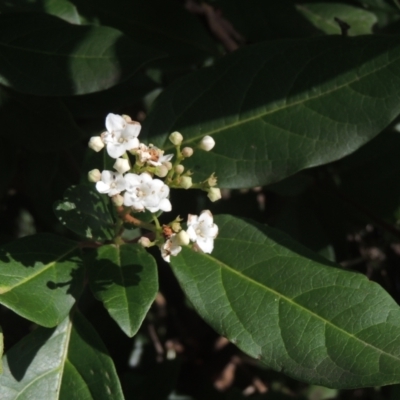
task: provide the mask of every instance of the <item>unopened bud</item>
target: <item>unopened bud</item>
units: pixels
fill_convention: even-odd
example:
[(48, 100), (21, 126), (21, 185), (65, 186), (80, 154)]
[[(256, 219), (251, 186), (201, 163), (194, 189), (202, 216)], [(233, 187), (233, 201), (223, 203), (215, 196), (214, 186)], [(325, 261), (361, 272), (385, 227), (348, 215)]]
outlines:
[(188, 176), (182, 176), (180, 182), (180, 187), (184, 188), (185, 189), (189, 189), (192, 185), (192, 178)]
[(169, 170), (173, 169), (172, 168), (172, 163), (168, 161), (164, 161), (163, 163), (162, 161), (162, 165), (163, 165)]
[(98, 152), (104, 148), (104, 143), (101, 137), (99, 136), (93, 136), (95, 137), (91, 137), (88, 144), (91, 149), (97, 152)]
[(182, 229), (181, 225), (179, 221), (175, 221), (171, 223), (171, 229), (176, 233), (177, 233), (182, 230)]
[(215, 146), (215, 142), (213, 138), (210, 136), (204, 136), (200, 143), (199, 144), (199, 148), (205, 151), (209, 151)]
[(192, 156), (193, 154), (193, 149), (190, 147), (186, 147), (182, 149), (182, 153), (181, 151), (183, 157), (188, 158)]
[(127, 115), (123, 114), (122, 117), (127, 123), (128, 121), (128, 123), (132, 121), (131, 117)]
[(180, 175), (184, 172), (184, 166), (180, 164), (175, 167), (175, 172)]
[(151, 242), (147, 237), (143, 236), (138, 240), (138, 242), (139, 244), (146, 248), (151, 246)]
[(185, 230), (182, 230), (176, 235), (176, 239), (179, 245), (188, 245), (190, 241), (189, 237), (186, 231)]
[(130, 170), (130, 164), (128, 160), (123, 158), (118, 158), (114, 164), (113, 167), (115, 170), (121, 174), (123, 174), (128, 171)]
[(90, 171), (89, 170), (88, 177), (89, 182), (93, 182), (95, 183), (101, 180), (101, 173), (98, 169), (94, 169)]
[(155, 175), (162, 178), (166, 176), (168, 173), (168, 168), (164, 165), (160, 165), (162, 166), (157, 166), (155, 170)]
[(112, 199), (113, 204), (118, 207), (122, 206), (124, 203), (124, 197), (119, 194), (115, 194), (117, 195), (112, 196), (111, 201)]
[(221, 199), (221, 192), (219, 188), (210, 188), (208, 191), (208, 195), (207, 195), (209, 199), (213, 202), (217, 201), (217, 200)]
[(181, 144), (183, 140), (183, 138), (182, 134), (176, 131), (169, 135), (169, 139), (173, 144), (177, 146)]

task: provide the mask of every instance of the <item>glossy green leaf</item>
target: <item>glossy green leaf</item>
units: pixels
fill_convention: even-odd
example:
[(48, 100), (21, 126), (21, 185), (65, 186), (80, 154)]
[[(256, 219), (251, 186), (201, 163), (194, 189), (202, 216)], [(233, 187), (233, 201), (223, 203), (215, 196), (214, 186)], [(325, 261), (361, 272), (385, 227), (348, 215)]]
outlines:
[(27, 0), (15, 0), (11, 1), (4, 1), (0, 3), (0, 13), (21, 12), (36, 12), (49, 14), (55, 16), (73, 24), (80, 24), (80, 18), (76, 8), (72, 3), (66, 0), (42, 0), (39, 2), (34, 2)]
[(109, 245), (98, 248), (96, 252), (89, 254), (86, 260), (89, 270), (90, 286), (96, 298), (102, 302), (112, 318), (116, 321), (122, 330), (130, 337), (134, 336), (140, 327), (148, 311), (156, 296), (158, 289), (157, 265), (153, 257), (141, 246), (137, 244), (125, 244), (118, 247), (114, 245)]
[(346, 388), (392, 384), (400, 381), (400, 309), (394, 300), (377, 284), (370, 281), (363, 275), (342, 270), (332, 263), (301, 246), (287, 236), (272, 228), (229, 216), (220, 216), (215, 219), (220, 230), (212, 254), (202, 254), (186, 248), (176, 257), (171, 257), (172, 268), (186, 294), (200, 315), (218, 332), (225, 336), (246, 353), (260, 360), (270, 367), (300, 380), (329, 387)]
[(146, 63), (160, 56), (160, 52), (149, 49), (123, 35), (120, 31), (107, 27), (81, 26), (70, 24), (58, 18), (44, 14), (33, 14), (17, 13), (13, 14), (0, 15), (0, 79), (0, 83), (25, 93), (40, 95), (51, 95), (55, 96), (91, 93), (109, 88), (126, 80)]
[(27, 336), (7, 352), (4, 358), (4, 372), (0, 379), (2, 400), (29, 399), (64, 400), (123, 400), (123, 395), (113, 363), (104, 345), (94, 329), (79, 313), (75, 313), (72, 319), (67, 318), (57, 327), (53, 329), (39, 328)]
[(70, 187), (65, 193), (63, 200), (56, 202), (53, 209), (55, 214), (59, 221), (69, 229), (78, 234), (89, 239), (98, 240), (111, 240), (114, 236), (114, 222), (109, 208), (110, 204), (109, 197), (98, 193), (94, 187), (90, 186), (79, 185)]
[(327, 163), (349, 154), (374, 137), (398, 115), (400, 108), (400, 43), (397, 37), (369, 36), (351, 38), (328, 36), (311, 39), (278, 41), (249, 46), (227, 56), (215, 65), (182, 78), (163, 92), (156, 101), (143, 127), (142, 135), (148, 135), (151, 142), (170, 151), (172, 147), (167, 135), (178, 129), (184, 136), (183, 146), (195, 147), (204, 135), (210, 135), (216, 140), (215, 148), (209, 152), (198, 150), (183, 164), (194, 171), (193, 182), (208, 178), (211, 173), (216, 173), (220, 187), (240, 188), (273, 183), (306, 168)]
[(76, 242), (49, 234), (38, 234), (32, 236), (28, 236), (0, 247), (0, 303), (22, 316), (42, 326), (53, 327), (65, 318), (81, 292), (83, 285), (83, 268)]
[(348, 33), (349, 36), (353, 36), (365, 34), (371, 34), (373, 26), (377, 23), (377, 17), (372, 13), (360, 8), (341, 3), (305, 3), (297, 6), (297, 9), (317, 28), (327, 34), (341, 34), (341, 29), (338, 22), (334, 21), (336, 17), (350, 26)]

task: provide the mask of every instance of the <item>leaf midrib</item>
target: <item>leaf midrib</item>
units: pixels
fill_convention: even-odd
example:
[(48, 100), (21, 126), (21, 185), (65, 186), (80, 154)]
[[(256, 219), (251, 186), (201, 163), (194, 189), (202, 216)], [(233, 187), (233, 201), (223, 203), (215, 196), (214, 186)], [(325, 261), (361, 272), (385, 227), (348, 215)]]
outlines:
[[(226, 130), (246, 124), (255, 120), (258, 120), (268, 115), (295, 107), (320, 98), (348, 87), (353, 84), (379, 71), (389, 67), (400, 59), (400, 55), (383, 65), (363, 75), (357, 75), (355, 78), (322, 93), (317, 94), (313, 96), (309, 96), (305, 99), (301, 99), (297, 101), (294, 101), (288, 104), (287, 102), (283, 105), (279, 107), (259, 113), (259, 114), (248, 117), (236, 122), (222, 126), (213, 130), (207, 131), (201, 131), (201, 134), (195, 136), (191, 136), (190, 139), (183, 141), (182, 146), (185, 144), (190, 144), (197, 141), (205, 135), (216, 135)], [(204, 90), (195, 100), (181, 115), (182, 115), (189, 109), (193, 108), (196, 101), (203, 97), (207, 92), (212, 91), (214, 86), (218, 83), (223, 76), (225, 76), (229, 69), (227, 69), (221, 76), (213, 82), (212, 86)], [(168, 145), (164, 147), (166, 150), (174, 146), (167, 141)], [(283, 97), (277, 100), (285, 99)], [(236, 114), (240, 114), (239, 110)]]
[[(326, 319), (305, 307), (297, 303), (291, 299), (275, 290), (262, 284), (251, 278), (243, 274), (226, 264), (221, 261), (214, 258), (210, 255), (204, 254), (205, 257), (210, 259), (213, 263), (217, 263), (219, 265), (229, 273), (233, 274), (255, 286), (257, 286), (270, 293), (285, 301), (291, 305), (300, 309), (318, 320), (322, 321), (324, 324), (328, 325), (337, 330), (341, 333), (358, 342), (373, 349), (382, 354), (392, 358), (397, 361), (400, 361), (400, 358), (393, 355), (393, 354), (385, 352), (385, 351), (371, 344), (344, 330), (330, 321)], [(250, 334), (253, 334), (247, 330), (245, 330)], [(222, 279), (220, 284), (223, 286)]]
[[(66, 252), (51, 262), (47, 264), (41, 269), (34, 273), (22, 279), (17, 283), (13, 285), (7, 287), (7, 290), (2, 291), (0, 297), (5, 294), (13, 290), (17, 287), (22, 285), (31, 280), (35, 278), (46, 271), (51, 268), (59, 261), (77, 249), (77, 245), (73, 247)], [(23, 253), (26, 254), (30, 254), (28, 253)]]

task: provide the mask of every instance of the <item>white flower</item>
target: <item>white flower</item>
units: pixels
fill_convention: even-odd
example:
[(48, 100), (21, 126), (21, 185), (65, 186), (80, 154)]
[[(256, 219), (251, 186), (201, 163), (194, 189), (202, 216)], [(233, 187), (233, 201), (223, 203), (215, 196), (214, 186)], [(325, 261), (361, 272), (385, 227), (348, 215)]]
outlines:
[(172, 234), (171, 236), (164, 244), (161, 248), (161, 254), (164, 260), (168, 262), (170, 262), (170, 257), (171, 255), (176, 256), (182, 249), (181, 244), (180, 238), (178, 234)]
[(97, 152), (104, 148), (104, 144), (103, 139), (99, 136), (95, 136), (90, 138), (89, 144), (88, 144), (91, 149)]
[(128, 160), (126, 159), (121, 158), (117, 158), (116, 162), (114, 163), (113, 168), (121, 174), (123, 174), (128, 171), (130, 170), (130, 164)]
[(107, 147), (107, 151), (110, 157), (115, 158), (119, 158), (127, 151), (139, 147), (139, 141), (137, 138), (140, 132), (141, 128), (140, 122), (132, 121), (128, 117), (123, 118), (122, 116), (111, 113), (107, 115), (105, 123), (107, 131), (102, 134), (102, 138)]
[(104, 170), (101, 174), (101, 180), (96, 183), (96, 188), (100, 193), (107, 194), (111, 197), (125, 190), (125, 179), (121, 174), (111, 171)]
[(124, 206), (130, 206), (137, 211), (142, 211), (146, 209), (153, 213), (161, 210), (166, 212), (171, 211), (172, 207), (168, 198), (169, 192), (169, 187), (160, 180), (158, 179), (154, 179), (147, 173), (143, 173), (140, 175), (129, 173), (125, 174), (126, 187), (126, 191), (124, 194)]
[(187, 232), (191, 241), (196, 243), (201, 250), (205, 253), (211, 253), (213, 249), (214, 245), (214, 240), (218, 233), (218, 226), (213, 223), (213, 218), (212, 214), (209, 210), (205, 210), (198, 216), (189, 214), (187, 223), (188, 227)]
[(205, 151), (209, 151), (215, 146), (215, 142), (213, 138), (212, 137), (207, 135), (208, 136), (204, 136), (199, 144), (199, 148), (203, 149)]

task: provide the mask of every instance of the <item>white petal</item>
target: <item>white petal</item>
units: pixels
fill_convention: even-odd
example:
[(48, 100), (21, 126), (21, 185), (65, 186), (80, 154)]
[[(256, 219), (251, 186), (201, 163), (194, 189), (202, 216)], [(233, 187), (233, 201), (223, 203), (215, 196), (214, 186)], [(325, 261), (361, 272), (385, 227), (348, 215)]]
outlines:
[(111, 132), (121, 130), (125, 128), (126, 122), (120, 115), (109, 113), (106, 118), (105, 124), (107, 131), (111, 133)]
[(120, 143), (114, 143), (108, 143), (107, 146), (107, 152), (109, 155), (111, 157), (116, 159), (120, 157), (126, 152), (124, 144)]
[(172, 206), (170, 200), (168, 199), (162, 199), (160, 203), (159, 204), (159, 209), (165, 212), (170, 212), (172, 210)]
[(124, 143), (124, 146), (127, 151), (133, 150), (138, 148), (140, 143), (138, 139), (137, 138), (134, 138), (130, 139)]
[(139, 135), (141, 130), (141, 126), (140, 123), (136, 122), (130, 122), (132, 123), (127, 123), (127, 124), (123, 132), (122, 131), (122, 136), (126, 139), (135, 138)]
[(96, 183), (96, 188), (99, 193), (108, 193), (110, 190), (110, 185), (103, 182), (104, 181), (100, 181)]
[(201, 238), (199, 237), (196, 242), (200, 249), (205, 253), (211, 253), (214, 247), (214, 240), (210, 238)]
[(195, 242), (197, 239), (197, 235), (193, 227), (194, 226), (189, 226), (186, 232), (187, 232), (188, 235), (190, 240), (193, 242)]
[(104, 183), (109, 184), (114, 180), (114, 173), (112, 171), (104, 170), (101, 174), (101, 179)]

